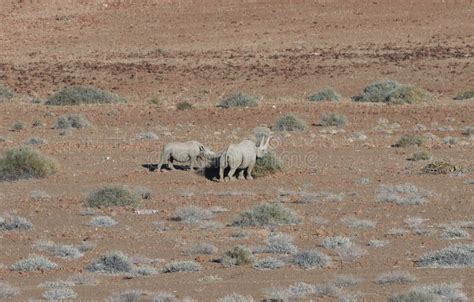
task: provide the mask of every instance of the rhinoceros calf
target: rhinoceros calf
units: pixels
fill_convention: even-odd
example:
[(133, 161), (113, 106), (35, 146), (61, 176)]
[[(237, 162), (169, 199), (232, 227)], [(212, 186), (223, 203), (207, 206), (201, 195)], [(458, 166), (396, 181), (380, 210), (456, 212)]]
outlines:
[(190, 162), (190, 170), (193, 170), (197, 163), (197, 159), (205, 158), (210, 159), (216, 156), (216, 154), (208, 148), (202, 144), (196, 141), (189, 141), (187, 142), (174, 142), (164, 145), (162, 152), (160, 161), (157, 168), (160, 172), (163, 164), (167, 164), (167, 165), (171, 170), (175, 170), (173, 164), (174, 162), (185, 163)]
[(254, 141), (249, 140), (245, 140), (237, 144), (232, 144), (228, 146), (226, 150), (222, 152), (219, 162), (219, 181), (225, 180), (224, 177), (224, 171), (227, 167), (231, 167), (228, 176), (228, 180), (235, 180), (234, 175), (237, 169), (242, 169), (238, 176), (239, 180), (244, 178), (244, 171), (246, 171), (246, 179), (253, 179), (252, 175), (252, 171), (256, 163), (256, 159), (264, 156), (267, 151), (270, 138), (264, 144), (265, 138), (263, 136), (258, 148)]

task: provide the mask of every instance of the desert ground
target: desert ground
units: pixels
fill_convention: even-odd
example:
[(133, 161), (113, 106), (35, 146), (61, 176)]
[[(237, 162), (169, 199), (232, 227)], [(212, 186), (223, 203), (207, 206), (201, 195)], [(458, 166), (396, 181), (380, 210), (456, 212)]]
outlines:
[[(457, 93), (474, 89), (474, 5), (472, 1), (385, 0), (369, 1), (322, 0), (316, 1), (209, 0), (195, 1), (0, 1), (0, 84), (10, 87), (17, 96), (0, 104), (0, 153), (22, 145), (34, 136), (48, 141), (31, 147), (58, 161), (60, 169), (51, 176), (0, 182), (0, 216), (15, 215), (27, 219), (33, 226), (27, 230), (0, 230), (0, 282), (16, 289), (14, 295), (4, 295), (6, 300), (19, 301), (45, 299), (45, 281), (68, 281), (73, 275), (91, 279), (91, 284), (69, 284), (79, 300), (102, 300), (115, 296), (116, 301), (151, 301), (152, 297), (164, 292), (201, 301), (214, 301), (235, 293), (260, 301), (302, 282), (313, 288), (299, 296), (287, 294), (287, 300), (340, 301), (382, 301), (421, 285), (457, 284), (469, 301), (474, 297), (473, 247), (474, 225), (474, 139), (462, 133), (474, 124), (474, 100), (453, 100)], [(255, 138), (255, 127), (273, 127), (278, 118), (291, 113), (306, 121), (308, 128), (301, 132), (273, 131), (272, 149), (282, 158), (283, 171), (253, 180), (219, 182), (192, 171), (150, 171), (142, 166), (158, 162), (163, 144), (175, 141), (198, 140), (217, 152), (244, 139)], [(434, 96), (431, 102), (397, 105), (353, 102), (351, 98), (371, 83), (385, 78), (424, 88)], [(55, 106), (42, 104), (54, 93), (69, 85), (91, 86), (115, 93), (129, 100), (126, 104)], [(151, 198), (141, 200), (137, 207), (106, 207), (90, 210), (84, 203), (89, 193), (111, 183), (150, 190)], [(257, 227), (242, 227), (231, 224), (239, 214), (260, 204), (277, 202), (298, 215), (300, 223)], [(307, 270), (295, 264), (291, 253), (284, 255), (261, 252), (274, 232), (288, 234), (299, 251), (317, 250), (331, 258), (331, 265)], [(89, 264), (110, 251), (122, 251), (134, 262), (157, 271), (149, 276), (88, 272)], [(458, 244), (472, 247), (465, 267), (421, 267), (417, 263), (425, 254)], [(269, 256), (283, 261), (283, 268), (259, 271), (253, 264), (224, 265), (218, 260), (237, 244), (250, 248), (256, 261)], [(414, 205), (380, 201), (383, 188), (400, 185), (415, 186), (423, 201)], [(92, 248), (76, 259), (58, 257), (53, 253), (37, 248), (39, 239), (65, 245), (91, 244)], [(32, 255), (42, 255), (58, 265), (57, 269), (23, 272), (11, 270), (13, 264)], [(217, 109), (217, 101), (239, 91), (261, 98), (257, 107)], [(78, 113), (91, 122), (92, 127), (62, 133), (53, 127), (59, 116)], [(176, 210), (192, 206), (214, 211), (212, 216), (194, 224), (175, 220)], [(433, 175), (420, 172), (427, 163), (442, 160), (463, 168), (455, 173)], [(343, 96), (340, 102), (309, 102), (306, 97), (326, 87), (333, 87)], [(172, 261), (193, 260), (202, 267), (200, 271), (167, 273), (162, 269)], [(346, 116), (347, 124), (341, 127), (318, 126), (321, 115), (331, 112)], [(352, 244), (346, 251), (321, 246), (326, 238), (336, 236), (348, 237)], [(423, 137), (423, 145), (398, 148), (392, 146), (405, 134)], [(383, 273), (402, 272), (416, 280), (375, 282)], [(107, 228), (88, 224), (96, 216), (109, 216), (118, 223)], [(209, 253), (189, 253), (193, 246), (204, 242), (218, 249)], [(432, 157), (426, 161), (410, 161), (406, 159), (422, 150)], [(194, 106), (188, 110), (176, 110), (176, 104), (185, 101)], [(132, 291), (137, 295), (127, 300), (117, 295)], [(143, 139), (140, 134), (154, 132), (156, 139)], [(351, 280), (350, 285), (333, 285), (344, 278)], [(18, 121), (24, 123), (24, 129), (11, 130)], [(447, 235), (453, 228), (464, 236)], [(376, 247), (371, 242), (378, 239), (382, 246)]]

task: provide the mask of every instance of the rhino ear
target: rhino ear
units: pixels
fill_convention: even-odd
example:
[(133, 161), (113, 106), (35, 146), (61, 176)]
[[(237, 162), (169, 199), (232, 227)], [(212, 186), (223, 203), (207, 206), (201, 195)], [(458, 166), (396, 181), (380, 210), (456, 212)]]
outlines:
[(204, 146), (200, 145), (202, 146), (199, 146), (199, 150), (202, 151), (204, 151)]

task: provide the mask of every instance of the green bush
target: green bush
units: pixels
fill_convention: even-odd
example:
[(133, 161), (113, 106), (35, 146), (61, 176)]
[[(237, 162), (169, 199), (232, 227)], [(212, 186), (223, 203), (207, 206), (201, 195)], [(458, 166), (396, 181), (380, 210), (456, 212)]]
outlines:
[(100, 207), (123, 206), (132, 206), (137, 205), (140, 200), (140, 198), (138, 194), (124, 186), (116, 185), (108, 185), (90, 193), (86, 199), (86, 203), (88, 207), (95, 207), (100, 208)]
[(371, 84), (364, 88), (363, 92), (359, 95), (352, 97), (353, 101), (360, 102), (386, 102), (387, 97), (397, 88), (401, 86), (398, 82), (390, 80), (383, 80), (381, 81), (377, 81)]
[(22, 130), (26, 128), (26, 126), (23, 122), (19, 121), (18, 121), (13, 125), (12, 130), (14, 131), (18, 131)]
[(225, 265), (244, 265), (251, 264), (254, 262), (254, 258), (252, 253), (250, 249), (249, 248), (245, 246), (240, 245), (233, 248), (233, 249), (226, 252), (221, 262)]
[(272, 151), (268, 151), (262, 158), (257, 158), (255, 167), (254, 168), (251, 174), (255, 177), (263, 177), (269, 175), (274, 174), (282, 170), (282, 164), (281, 160), (277, 157), (276, 153)]
[(258, 99), (255, 97), (246, 95), (241, 92), (239, 92), (227, 98), (222, 100), (218, 103), (217, 107), (227, 108), (236, 107), (253, 107), (258, 106)]
[(343, 126), (347, 124), (347, 119), (345, 115), (341, 115), (334, 113), (323, 114), (320, 120), (320, 125), (323, 126), (335, 126), (339, 127)]
[(336, 91), (331, 88), (326, 88), (316, 93), (311, 95), (308, 97), (308, 101), (318, 102), (325, 101), (339, 101), (341, 97)]
[(284, 207), (278, 203), (263, 203), (256, 206), (252, 209), (241, 213), (238, 217), (233, 223), (234, 226), (257, 226), (280, 225), (286, 225), (295, 224), (299, 223), (301, 219), (291, 210)]
[(280, 131), (304, 131), (307, 127), (306, 123), (304, 121), (292, 114), (288, 114), (288, 115), (282, 117), (277, 120), (275, 126), (275, 130)]
[(459, 93), (454, 99), (458, 100), (462, 100), (474, 98), (474, 89), (472, 90), (470, 90)]
[(359, 95), (352, 97), (353, 101), (360, 102), (376, 102), (392, 104), (410, 104), (431, 101), (432, 99), (432, 95), (423, 89), (415, 86), (398, 84), (398, 82), (390, 80), (384, 80), (375, 82), (364, 88), (363, 92)]
[(193, 109), (193, 105), (191, 103), (184, 101), (182, 102), (180, 102), (176, 105), (176, 109), (181, 111), (186, 110), (188, 110)]
[(390, 104), (411, 104), (423, 102), (427, 102), (432, 100), (432, 95), (423, 89), (419, 88), (420, 87), (406, 85), (402, 85), (394, 89), (387, 97), (386, 102)]
[(57, 119), (54, 128), (57, 129), (67, 129), (74, 128), (78, 129), (89, 128), (91, 125), (89, 121), (82, 116), (80, 115), (69, 115), (67, 116), (62, 116)]
[(98, 259), (93, 262), (87, 267), (90, 272), (97, 272), (111, 274), (120, 274), (129, 273), (133, 272), (135, 268), (133, 264), (129, 259), (127, 255), (119, 251), (114, 251), (107, 254), (103, 255)]
[(7, 87), (0, 84), (0, 102), (12, 99), (15, 95), (15, 93), (13, 92)]
[(43, 155), (38, 151), (26, 146), (21, 147), (9, 150), (0, 158), (0, 180), (15, 180), (23, 178), (30, 178), (37, 177), (35, 178), (45, 177), (54, 173), (58, 170), (58, 165), (56, 161), (48, 157)]
[(75, 86), (70, 86), (64, 88), (60, 91), (51, 96), (45, 103), (47, 105), (53, 105), (64, 106), (69, 105), (92, 104), (99, 104), (120, 103), (124, 103), (127, 101), (125, 99), (115, 94), (111, 93), (91, 87)]
[(405, 135), (404, 135), (392, 146), (395, 147), (405, 147), (417, 145), (415, 146), (421, 146), (423, 142), (423, 138), (419, 136)]

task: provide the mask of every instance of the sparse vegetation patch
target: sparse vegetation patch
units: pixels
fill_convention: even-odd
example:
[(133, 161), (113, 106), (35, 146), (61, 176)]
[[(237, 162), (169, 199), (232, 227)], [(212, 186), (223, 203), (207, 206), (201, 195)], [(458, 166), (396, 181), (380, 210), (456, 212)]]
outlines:
[(395, 203), (399, 205), (416, 205), (424, 203), (428, 201), (428, 197), (433, 194), (429, 192), (419, 189), (415, 185), (409, 184), (401, 184), (399, 185), (381, 185), (378, 191), (376, 198), (377, 202), (384, 202)]
[(385, 273), (377, 277), (376, 282), (378, 284), (387, 284), (396, 283), (400, 284), (407, 283), (415, 282), (416, 278), (414, 276), (407, 272), (399, 271), (393, 271), (395, 272), (391, 272)]
[(223, 259), (222, 257), (222, 262), (225, 266), (236, 265), (246, 265), (251, 264), (254, 262), (254, 258), (251, 250), (245, 246), (239, 245), (230, 250), (225, 253)]
[(334, 113), (330, 113), (326, 114), (322, 114), (319, 125), (322, 126), (332, 126), (341, 127), (347, 124), (347, 119), (345, 115), (342, 115)]
[(190, 103), (186, 101), (181, 102), (177, 103), (176, 108), (176, 109), (181, 111), (193, 109), (193, 105)]
[(307, 251), (300, 252), (295, 255), (293, 259), (293, 263), (305, 269), (311, 269), (327, 267), (331, 264), (331, 258), (328, 256), (316, 250), (311, 250)]
[(50, 261), (46, 258), (42, 256), (31, 255), (29, 258), (21, 260), (10, 266), (10, 270), (14, 271), (23, 272), (33, 271), (40, 270), (50, 270), (57, 269), (59, 266), (55, 263)]
[(88, 207), (94, 207), (98, 208), (102, 207), (121, 206), (133, 206), (137, 205), (140, 200), (139, 195), (135, 192), (124, 186), (116, 185), (108, 185), (90, 193), (86, 199), (86, 203)]
[(242, 213), (239, 216), (233, 223), (234, 226), (249, 227), (259, 226), (280, 225), (296, 224), (300, 222), (301, 219), (291, 210), (284, 207), (278, 203), (265, 203), (258, 205), (252, 209)]
[(274, 151), (269, 151), (261, 158), (257, 158), (255, 167), (254, 168), (252, 172), (252, 175), (257, 178), (260, 177), (264, 177), (268, 175), (274, 174), (282, 170), (283, 166), (281, 161), (278, 157)]
[(52, 159), (42, 154), (38, 151), (26, 146), (25, 146), (7, 150), (4, 155), (0, 157), (0, 180), (17, 180), (23, 178), (32, 178), (34, 177), (39, 178), (48, 176), (54, 173), (58, 170), (58, 164)]
[(3, 216), (0, 216), (0, 231), (22, 230), (28, 230), (32, 228), (32, 223), (25, 218), (17, 216), (11, 215), (7, 215)]
[(392, 146), (395, 147), (402, 147), (417, 146), (421, 146), (423, 142), (423, 138), (419, 136), (405, 135), (404, 135)]
[(69, 86), (64, 88), (60, 91), (51, 96), (45, 103), (47, 105), (67, 106), (68, 105), (93, 104), (125, 103), (127, 103), (125, 99), (115, 94), (91, 87), (75, 86)]
[(408, 160), (413, 161), (414, 161), (430, 160), (431, 156), (427, 153), (422, 151), (421, 152), (417, 152), (412, 155), (412, 156), (408, 158)]
[(196, 272), (201, 270), (202, 268), (200, 264), (194, 261), (174, 261), (172, 262), (167, 264), (164, 269), (163, 271), (164, 273), (185, 272)]
[(93, 262), (87, 267), (90, 272), (97, 272), (109, 274), (123, 274), (132, 273), (134, 270), (134, 266), (126, 254), (118, 251), (114, 251), (107, 254), (103, 255), (98, 259)]
[(1, 84), (0, 85), (0, 102), (3, 101), (7, 101), (11, 99), (15, 96), (15, 93), (7, 87)]
[(326, 88), (316, 93), (311, 95), (308, 97), (308, 101), (316, 102), (327, 101), (339, 101), (341, 97), (339, 93), (337, 93), (334, 89), (330, 88)]
[(276, 131), (304, 131), (307, 127), (306, 122), (296, 116), (292, 114), (288, 114), (288, 115), (282, 117), (277, 120), (275, 125), (274, 128)]
[(470, 99), (474, 98), (474, 88), (473, 90), (469, 90), (462, 92), (458, 93), (454, 99), (459, 100), (463, 100)]
[(417, 262), (417, 266), (427, 267), (474, 267), (474, 244), (458, 244), (456, 245), (452, 245), (445, 248), (437, 251), (431, 252), (421, 257)]
[(0, 299), (11, 298), (15, 296), (19, 293), (19, 291), (18, 289), (13, 287), (7, 283), (1, 282), (0, 283)]
[(383, 80), (381, 81), (377, 81), (365, 87), (361, 94), (353, 97), (353, 101), (360, 102), (373, 102), (377, 103), (400, 104), (410, 104), (431, 101), (433, 96), (424, 89), (415, 86), (398, 84), (398, 82), (390, 80)]
[(69, 129), (73, 128), (78, 129), (88, 128), (91, 127), (91, 124), (87, 119), (80, 115), (68, 115), (66, 116), (62, 116), (57, 119), (54, 128), (57, 129)]
[(241, 93), (243, 92), (239, 92), (227, 98), (222, 100), (218, 103), (217, 107), (227, 108), (236, 107), (253, 107), (258, 106), (258, 98)]
[(461, 286), (458, 284), (437, 284), (433, 285), (418, 286), (413, 288), (408, 292), (396, 295), (390, 298), (387, 302), (420, 302), (443, 301), (448, 301), (457, 302), (468, 301), (467, 297), (461, 290)]

